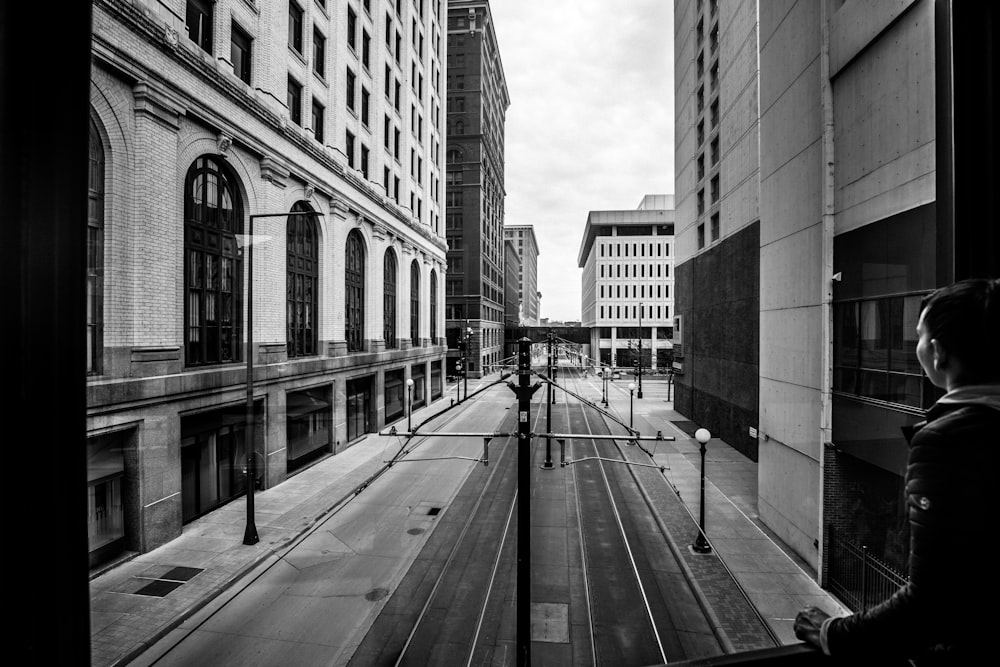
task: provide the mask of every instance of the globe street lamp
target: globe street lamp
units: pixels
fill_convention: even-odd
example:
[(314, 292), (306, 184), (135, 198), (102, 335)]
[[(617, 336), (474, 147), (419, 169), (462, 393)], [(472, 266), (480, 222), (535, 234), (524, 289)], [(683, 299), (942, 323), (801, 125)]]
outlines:
[(630, 419), (629, 424), (630, 430), (633, 426), (633, 393), (636, 387), (635, 383), (629, 383), (628, 387), (630, 394)]
[(607, 394), (608, 382), (611, 372), (610, 368), (605, 367), (601, 372), (601, 375), (603, 383), (603, 404), (605, 408), (608, 407), (608, 401)]
[(706, 445), (712, 436), (706, 428), (699, 428), (695, 433), (695, 438), (700, 445), (701, 465), (701, 488), (700, 511), (700, 521), (699, 532), (696, 541), (691, 547), (694, 552), (701, 554), (706, 554), (712, 551), (711, 545), (709, 544), (705, 535), (705, 463)]
[[(463, 365), (464, 383), (464, 393), (466, 400), (468, 396), (468, 359)], [(471, 339), (473, 334), (473, 330), (471, 327), (467, 327), (466, 332), (466, 343), (465, 347), (471, 359)]]
[(408, 378), (406, 381), (407, 390), (408, 398), (407, 396), (408, 414), (408, 426), (407, 430), (412, 433), (412, 394), (414, 383), (413, 378)]

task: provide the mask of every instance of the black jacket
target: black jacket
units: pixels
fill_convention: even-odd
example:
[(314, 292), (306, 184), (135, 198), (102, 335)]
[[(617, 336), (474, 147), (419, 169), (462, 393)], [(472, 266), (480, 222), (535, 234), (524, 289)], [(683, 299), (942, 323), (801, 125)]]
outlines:
[(830, 621), (825, 633), (831, 656), (839, 657), (855, 656), (912, 659), (917, 665), (956, 664), (969, 665), (998, 652), (996, 613), (986, 613), (999, 608), (995, 552), (991, 548), (997, 521), (996, 467), (1000, 453), (1000, 384), (959, 389), (949, 393), (928, 411), (925, 421), (915, 425), (907, 435), (909, 450), (905, 487), (910, 530), (909, 583), (882, 604), (864, 612)]

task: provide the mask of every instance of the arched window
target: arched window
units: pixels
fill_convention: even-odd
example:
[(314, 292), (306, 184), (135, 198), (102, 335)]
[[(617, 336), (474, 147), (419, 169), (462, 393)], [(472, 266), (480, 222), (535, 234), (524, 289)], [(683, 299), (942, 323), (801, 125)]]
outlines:
[(430, 274), (430, 337), (432, 345), (436, 344), (437, 336), (437, 330), (436, 326), (437, 320), (437, 278), (436, 273), (433, 269)]
[(410, 320), (411, 322), (411, 342), (413, 347), (420, 347), (419, 320), (420, 305), (419, 300), (420, 278), (420, 271), (418, 262), (415, 259), (411, 264), (410, 298), (411, 302)]
[(364, 244), (358, 231), (352, 229), (347, 239), (345, 254), (346, 263), (345, 272), (345, 297), (346, 309), (345, 334), (348, 351), (364, 351), (364, 317), (365, 281), (365, 253)]
[(385, 254), (384, 263), (384, 296), (383, 300), (384, 338), (386, 350), (398, 347), (396, 328), (397, 276), (397, 263), (394, 250), (388, 249)]
[(462, 161), (462, 153), (457, 149), (452, 149), (447, 152), (447, 163), (457, 163)]
[(98, 374), (102, 372), (103, 332), (103, 266), (104, 198), (104, 151), (101, 138), (95, 123), (92, 120), (90, 124), (88, 190), (87, 268), (87, 303), (86, 310), (87, 352), (87, 374)]
[(289, 358), (313, 355), (317, 354), (318, 270), (318, 233), (314, 212), (308, 203), (302, 201), (293, 205), (291, 211), (298, 214), (289, 216), (287, 220), (286, 306), (287, 354)]
[(186, 361), (189, 366), (238, 361), (240, 357), (241, 323), (242, 262), (237, 248), (236, 236), (243, 233), (243, 216), (241, 202), (234, 185), (235, 181), (222, 162), (211, 156), (197, 158), (188, 172), (185, 183), (185, 339)]

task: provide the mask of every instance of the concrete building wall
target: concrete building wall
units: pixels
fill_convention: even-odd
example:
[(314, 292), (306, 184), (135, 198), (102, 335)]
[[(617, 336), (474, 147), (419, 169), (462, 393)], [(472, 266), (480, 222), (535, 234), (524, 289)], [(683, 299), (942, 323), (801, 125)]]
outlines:
[(676, 286), (676, 312), (680, 333), (674, 340), (675, 408), (756, 461), (759, 449), (751, 431), (758, 426), (759, 233), (759, 229), (758, 49), (757, 0), (734, 2), (679, 1), (675, 3), (675, 60)]
[(822, 330), (824, 325), (823, 284), (823, 116), (820, 87), (821, 3), (797, 2), (784, 5), (762, 3), (760, 21), (761, 116), (760, 347), (760, 405), (759, 512), (763, 521), (811, 564), (818, 563), (818, 537), (822, 411), (824, 404)]

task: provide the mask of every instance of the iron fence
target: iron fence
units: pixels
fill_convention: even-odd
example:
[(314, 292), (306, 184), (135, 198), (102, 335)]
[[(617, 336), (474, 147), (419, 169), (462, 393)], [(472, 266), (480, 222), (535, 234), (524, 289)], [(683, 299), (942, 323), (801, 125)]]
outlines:
[(871, 553), (868, 547), (838, 537), (831, 528), (828, 534), (829, 545), (828, 588), (855, 612), (865, 610), (886, 600), (909, 580), (907, 576)]

